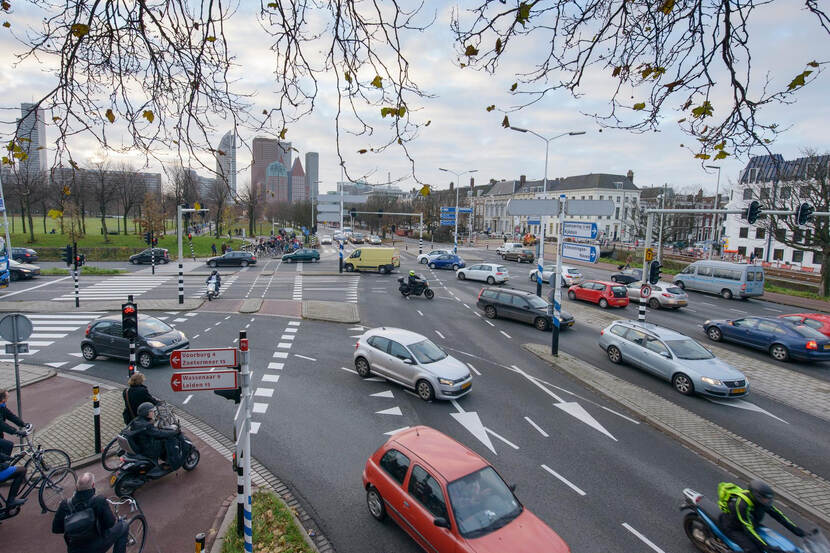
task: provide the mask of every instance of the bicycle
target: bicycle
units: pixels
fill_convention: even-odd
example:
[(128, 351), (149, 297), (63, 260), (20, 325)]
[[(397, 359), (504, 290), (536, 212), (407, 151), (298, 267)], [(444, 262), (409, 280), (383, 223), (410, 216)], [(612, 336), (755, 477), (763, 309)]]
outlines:
[[(128, 531), (128, 537), (126, 551), (132, 553), (142, 553), (146, 540), (147, 522), (140, 507), (135, 499), (131, 497), (114, 497), (107, 500), (117, 520), (123, 520), (127, 523)], [(129, 509), (128, 514), (123, 516), (119, 511), (123, 505), (129, 505)]]
[[(118, 443), (118, 435), (110, 441), (102, 451), (101, 456), (101, 462), (104, 469), (110, 472), (113, 472), (119, 469), (122, 463), (121, 459), (125, 453)], [(180, 429), (179, 419), (175, 416), (174, 411), (172, 406), (166, 402), (162, 401), (155, 407), (157, 426), (161, 428), (172, 428), (178, 430)]]

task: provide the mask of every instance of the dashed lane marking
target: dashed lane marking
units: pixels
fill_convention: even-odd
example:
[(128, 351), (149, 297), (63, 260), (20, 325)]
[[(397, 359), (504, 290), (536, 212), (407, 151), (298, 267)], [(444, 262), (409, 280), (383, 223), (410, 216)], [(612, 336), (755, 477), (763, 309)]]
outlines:
[(526, 416), (525, 415), (524, 419), (545, 438), (549, 437), (549, 435), (533, 421), (528, 417)]
[(312, 361), (316, 361), (316, 359), (314, 358), (298, 354), (294, 354), (295, 356), (300, 358)]
[(269, 369), (278, 370), (282, 370), (284, 366), (284, 363), (272, 362), (270, 362), (267, 368)]
[(183, 402), (183, 404), (187, 404), (192, 399), (193, 395), (191, 394), (189, 394), (185, 399)]
[(546, 465), (542, 463), (541, 468), (558, 479), (563, 483), (569, 487), (575, 492), (581, 496), (585, 496), (587, 492), (585, 492), (575, 485), (569, 481), (564, 477)]
[(622, 526), (625, 528), (653, 550), (657, 553), (665, 553), (664, 551), (652, 542), (642, 534), (627, 523), (622, 523)]
[(492, 322), (488, 321), (484, 321), (492, 327), (496, 327), (495, 326)]
[(445, 337), (440, 331), (436, 330), (435, 329), (436, 334), (442, 339), (446, 339)]
[(468, 366), (477, 376), (481, 376), (483, 374), (475, 368), (472, 364), (468, 363), (467, 364)]
[(500, 334), (501, 332), (506, 338), (511, 339), (511, 336), (509, 334), (502, 330), (500, 330)]

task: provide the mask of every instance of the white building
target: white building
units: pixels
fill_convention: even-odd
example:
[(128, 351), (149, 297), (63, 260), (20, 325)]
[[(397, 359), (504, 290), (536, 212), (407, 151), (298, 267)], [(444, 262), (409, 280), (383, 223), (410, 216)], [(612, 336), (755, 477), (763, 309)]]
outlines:
[(35, 173), (39, 172), (46, 173), (48, 166), (48, 152), (46, 144), (45, 113), (42, 108), (35, 110), (35, 104), (27, 103), (21, 103), (21, 118), (17, 120), (18, 128), (18, 139), (26, 139), (20, 145), (27, 154), (27, 159), (20, 162), (20, 172)]
[(236, 178), (237, 174), (236, 157), (236, 136), (234, 131), (228, 131), (221, 139), (216, 157), (216, 169), (217, 179), (221, 179), (227, 182), (230, 196), (236, 196)]
[[(793, 209), (812, 195), (816, 185), (815, 174), (821, 170), (825, 177), (830, 169), (830, 156), (826, 155), (785, 161), (781, 155), (751, 157), (733, 191), (728, 209), (746, 209), (752, 200), (759, 201), (763, 209)], [(726, 251), (748, 259), (753, 252), (758, 260), (771, 266), (790, 266), (797, 269), (819, 272), (821, 268), (822, 258), (820, 253), (800, 250), (787, 245), (780, 240), (789, 240), (799, 243), (810, 240), (813, 228), (809, 224), (800, 229), (779, 229), (771, 234), (767, 223), (762, 218), (752, 226), (738, 214), (727, 215), (725, 235), (727, 240)]]

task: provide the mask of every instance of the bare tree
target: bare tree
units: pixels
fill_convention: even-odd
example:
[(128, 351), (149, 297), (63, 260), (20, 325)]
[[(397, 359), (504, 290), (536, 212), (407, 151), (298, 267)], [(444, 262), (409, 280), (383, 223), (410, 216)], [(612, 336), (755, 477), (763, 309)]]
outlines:
[(127, 163), (122, 163), (118, 165), (116, 172), (116, 191), (115, 196), (120, 207), (124, 222), (124, 230), (123, 234), (128, 234), (128, 227), (127, 223), (128, 217), (133, 208), (138, 206), (144, 197), (145, 187), (140, 175), (133, 166)]
[(110, 169), (109, 162), (105, 161), (93, 161), (89, 170), (85, 171), (90, 185), (90, 189), (94, 195), (99, 217), (100, 217), (102, 230), (105, 243), (110, 241), (106, 220), (108, 210), (115, 199), (117, 194), (117, 187), (114, 181), (116, 176)]
[(220, 236), (223, 220), (226, 219), (226, 207), (228, 207), (229, 193), (227, 182), (219, 178), (215, 178), (205, 191), (205, 200), (212, 210), (216, 228), (215, 235), (217, 238)]
[(11, 185), (12, 195), (17, 197), (20, 205), (23, 224), (23, 233), (26, 233), (27, 223), (30, 240), (35, 241), (32, 209), (34, 204), (38, 202), (38, 195), (42, 193), (46, 183), (47, 175), (38, 170), (33, 169), (26, 163), (19, 162), (12, 165), (11, 178)]
[(257, 193), (256, 186), (247, 181), (242, 187), (238, 195), (238, 201), (248, 219), (248, 233), (251, 237), (255, 235), (255, 227), (257, 220), (257, 216), (260, 211), (259, 204), (259, 200)]
[(164, 231), (164, 220), (165, 216), (163, 208), (157, 196), (149, 192), (144, 195), (141, 210), (141, 215), (140, 224), (143, 232), (152, 232), (157, 238), (160, 232), (162, 235)]

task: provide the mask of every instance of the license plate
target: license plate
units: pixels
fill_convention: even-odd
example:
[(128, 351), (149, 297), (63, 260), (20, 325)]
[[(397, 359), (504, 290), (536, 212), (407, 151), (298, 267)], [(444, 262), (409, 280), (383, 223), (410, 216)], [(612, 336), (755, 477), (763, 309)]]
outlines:
[(830, 350), (830, 344), (825, 344), (823, 348), (825, 350)]
[(116, 474), (112, 474), (110, 478), (110, 485), (111, 487), (114, 486), (115, 482), (116, 482), (117, 476)]
[(567, 323), (567, 326), (570, 327), (574, 325), (574, 321), (571, 321)]
[(739, 394), (744, 393), (746, 392), (746, 388), (733, 388), (735, 389), (731, 389), (730, 392), (732, 394)]
[(461, 385), (462, 390), (465, 389), (469, 388), (471, 385), (471, 381), (469, 381)]

